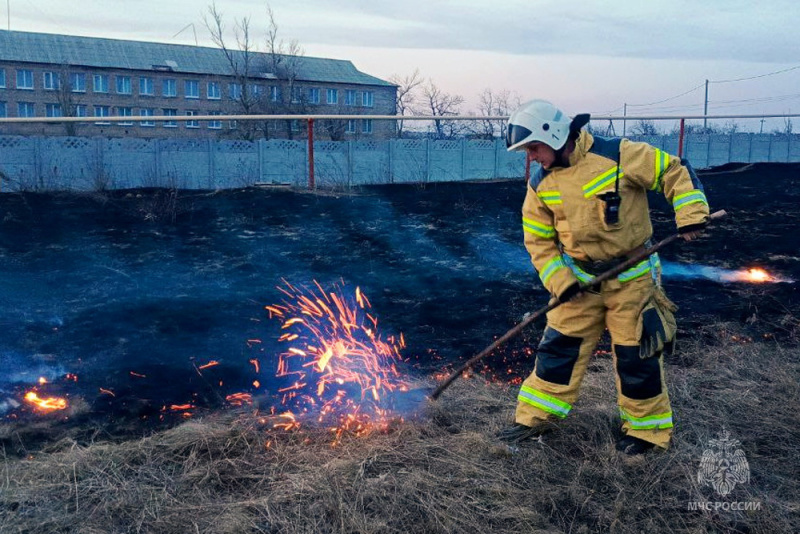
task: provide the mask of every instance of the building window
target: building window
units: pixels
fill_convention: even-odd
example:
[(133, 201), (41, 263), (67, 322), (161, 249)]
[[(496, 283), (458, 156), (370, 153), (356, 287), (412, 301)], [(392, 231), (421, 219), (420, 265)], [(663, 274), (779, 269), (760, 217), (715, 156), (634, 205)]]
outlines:
[(282, 100), (282, 96), (281, 91), (279, 86), (270, 86), (269, 91), (270, 89), (270, 101), (273, 102), (281, 102)]
[(116, 76), (116, 94), (132, 95), (132, 91), (131, 76)]
[(292, 133), (293, 132), (299, 132), (300, 130), (300, 121), (296, 119), (292, 119), (290, 125)]
[[(98, 118), (109, 117), (110, 115), (110, 107), (102, 105), (94, 105), (94, 116)], [(99, 120), (94, 123), (97, 124), (109, 124), (108, 121)]]
[(302, 88), (300, 87), (292, 87), (291, 94), (291, 103), (296, 104), (298, 104), (302, 102)]
[(238, 128), (238, 123), (236, 120), (232, 120), (230, 121), (229, 122), (229, 129), (234, 130)]
[(172, 79), (163, 79), (162, 94), (165, 97), (176, 97), (177, 95), (176, 80)]
[[(141, 108), (139, 112), (140, 117), (154, 117), (154, 108)], [(155, 127), (155, 122), (150, 120), (140, 120), (140, 126), (145, 127)]]
[(219, 82), (207, 82), (207, 98), (211, 100), (217, 100), (221, 99), (221, 95), (220, 86)]
[(77, 117), (86, 117), (87, 115), (87, 105), (83, 104), (76, 104), (75, 107), (75, 111), (74, 116)]
[[(133, 117), (133, 112), (131, 107), (117, 107), (117, 112), (118, 116), (123, 117)], [(117, 124), (128, 126), (134, 123), (131, 121), (121, 121)]]
[(19, 89), (31, 90), (34, 89), (34, 84), (33, 71), (25, 69), (17, 69), (17, 77), (16, 88)]
[(0, 69), (0, 88), (6, 88), (6, 78), (5, 71), (4, 69)]
[(354, 90), (346, 90), (345, 95), (345, 105), (348, 106), (355, 106), (356, 100), (356, 91)]
[(154, 82), (153, 78), (149, 77), (140, 77), (139, 82), (139, 92), (140, 96), (154, 96)]
[[(199, 128), (199, 122), (194, 120), (188, 120), (190, 121), (186, 121), (186, 128)], [(197, 116), (198, 112), (195, 110), (187, 110), (186, 112), (186, 116)]]
[[(218, 120), (212, 120), (208, 122), (208, 128), (211, 129), (221, 129), (222, 127), (222, 122)], [(208, 114), (214, 116), (222, 115), (221, 114), (221, 112), (217, 111), (212, 111)]]
[(50, 91), (58, 90), (60, 86), (58, 73), (50, 71), (43, 72), (43, 88), (46, 90), (52, 90)]
[(338, 90), (336, 89), (327, 89), (326, 94), (326, 100), (327, 104), (332, 105), (334, 105), (338, 103)]
[(318, 88), (310, 88), (309, 91), (309, 103), (314, 104), (319, 104), (320, 102), (320, 89)]
[(373, 133), (373, 128), (372, 119), (362, 119), (362, 133), (366, 134), (370, 134)]
[(109, 79), (108, 75), (93, 75), (93, 92), (98, 93), (108, 93), (109, 89)]
[(374, 93), (371, 91), (366, 91), (362, 92), (362, 105), (365, 107), (373, 107), (374, 105)]
[(35, 107), (34, 103), (28, 102), (18, 102), (18, 117), (35, 117)]
[(232, 100), (240, 100), (242, 95), (242, 85), (239, 83), (229, 83), (229, 95)]
[[(177, 116), (177, 109), (172, 109), (164, 108), (163, 111), (163, 115), (169, 117), (173, 116)], [(177, 122), (172, 120), (168, 120), (164, 122), (164, 127), (177, 127)]]
[(47, 103), (46, 106), (46, 117), (62, 117), (63, 115), (62, 108), (61, 104), (57, 104)]
[(355, 119), (351, 119), (347, 121), (346, 132), (346, 133), (351, 134), (357, 133), (356, 132), (356, 125), (357, 121)]
[(5, 102), (0, 102), (0, 117), (7, 117), (7, 103)]
[(78, 93), (86, 93), (86, 77), (85, 73), (70, 73), (70, 91)]
[(185, 80), (185, 98), (190, 99), (197, 99), (200, 97), (199, 88), (199, 82), (195, 80)]
[(259, 98), (263, 91), (263, 86), (257, 84), (253, 84), (251, 85), (250, 86), (250, 94), (252, 98), (257, 99)]

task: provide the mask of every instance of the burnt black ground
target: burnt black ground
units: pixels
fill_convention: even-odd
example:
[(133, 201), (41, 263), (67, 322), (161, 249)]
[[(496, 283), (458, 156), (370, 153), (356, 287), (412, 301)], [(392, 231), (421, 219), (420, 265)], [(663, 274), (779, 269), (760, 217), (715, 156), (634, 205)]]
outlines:
[[(191, 402), (208, 409), (221, 405), (225, 394), (252, 389), (251, 382), (257, 377), (268, 392), (273, 385), (269, 364), (256, 376), (249, 358), (267, 359), (278, 352), (279, 323), (268, 319), (263, 306), (280, 302), (282, 278), (296, 285), (345, 283), (352, 290), (358, 285), (369, 298), (383, 335), (403, 333), (407, 343), (405, 372), (424, 375), (478, 352), (547, 300), (523, 247), (519, 212), (526, 186), (521, 181), (375, 186), (348, 193), (314, 193), (273, 188), (204, 192), (145, 190), (85, 194), (0, 194), (0, 367), (0, 397), (16, 398), (41, 375), (54, 381), (49, 391), (83, 398), (91, 407), (82, 419), (117, 421), (126, 417), (155, 419), (163, 406)], [(758, 164), (744, 167), (732, 165), (700, 173), (713, 209), (727, 209), (729, 216), (698, 243), (672, 245), (660, 255), (667, 262), (693, 263), (728, 269), (762, 266), (785, 277), (800, 280), (800, 165)], [(680, 336), (698, 336), (704, 327), (723, 321), (738, 323), (752, 337), (787, 342), (800, 314), (799, 284), (724, 284), (710, 280), (667, 277), (667, 291), (679, 307)], [(534, 361), (522, 348), (537, 341), (544, 323), (539, 323), (487, 361), (487, 365), (512, 377), (528, 374)], [(665, 202), (652, 203), (657, 239), (675, 230)], [(221, 365), (198, 373), (195, 367), (216, 359)], [(63, 380), (65, 373), (78, 375), (77, 382)]]

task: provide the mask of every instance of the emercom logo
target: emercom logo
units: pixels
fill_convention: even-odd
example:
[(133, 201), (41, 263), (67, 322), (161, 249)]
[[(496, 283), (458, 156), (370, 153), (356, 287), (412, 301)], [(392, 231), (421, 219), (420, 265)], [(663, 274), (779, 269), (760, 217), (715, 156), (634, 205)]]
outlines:
[[(744, 452), (741, 448), (738, 440), (731, 438), (729, 432), (724, 430), (720, 438), (709, 440), (707, 448), (703, 452), (697, 477), (698, 484), (702, 487), (711, 486), (720, 497), (726, 497), (733, 491), (737, 484), (747, 484), (750, 480), (750, 468)], [(688, 510), (760, 510), (762, 502), (758, 501), (737, 502), (719, 501), (695, 501), (688, 503)]]

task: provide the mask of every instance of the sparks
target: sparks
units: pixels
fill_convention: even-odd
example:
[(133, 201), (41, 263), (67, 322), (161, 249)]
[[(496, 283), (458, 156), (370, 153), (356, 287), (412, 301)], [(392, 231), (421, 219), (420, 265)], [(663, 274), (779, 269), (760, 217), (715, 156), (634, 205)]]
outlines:
[(400, 358), (400, 349), (405, 346), (405, 338), (391, 336), (384, 340), (377, 327), (377, 318), (368, 312), (371, 303), (360, 288), (356, 288), (354, 297), (345, 296), (339, 284), (328, 292), (315, 280), (313, 289), (295, 287), (284, 280), (285, 285), (278, 288), (286, 297), (281, 305), (266, 306), (270, 316), (281, 320), (281, 329), (288, 329), (277, 339), (289, 345), (278, 357), (276, 377), (289, 380), (285, 386), (277, 389), (282, 395), (280, 402), (288, 409), (272, 427), (292, 430), (301, 427), (297, 414), (317, 417), (317, 422), (332, 429), (337, 440), (345, 432), (360, 435), (391, 420), (393, 414), (383, 406), (385, 398), (394, 391), (407, 391), (407, 385), (401, 380), (395, 364)]

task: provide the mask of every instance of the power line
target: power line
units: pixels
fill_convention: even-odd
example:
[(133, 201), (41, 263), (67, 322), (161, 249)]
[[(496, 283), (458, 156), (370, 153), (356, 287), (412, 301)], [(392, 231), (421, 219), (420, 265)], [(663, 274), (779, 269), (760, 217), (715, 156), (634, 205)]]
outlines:
[(753, 103), (762, 102), (777, 102), (799, 98), (800, 98), (800, 92), (795, 94), (779, 95), (763, 97), (734, 100), (708, 101), (712, 104), (746, 103), (753, 102)]
[[(709, 83), (717, 83), (715, 84), (730, 83), (750, 80), (772, 76), (800, 69), (800, 65), (795, 66), (759, 75), (723, 80), (709, 80), (690, 89), (684, 92), (661, 100), (648, 103), (636, 104), (625, 104), (629, 107), (650, 107), (677, 99), (695, 91)], [(683, 109), (690, 109), (696, 107), (693, 105), (688, 105), (684, 106), (665, 106), (652, 108), (652, 110), (671, 111), (679, 111)], [(760, 101), (766, 102), (781, 101), (781, 97), (768, 97), (761, 99), (748, 99), (753, 102)]]
[(690, 93), (704, 86), (704, 83), (703, 83), (683, 93), (659, 101), (643, 104), (627, 104), (628, 106), (633, 107), (645, 107), (662, 103), (679, 98), (680, 97)]
[(733, 79), (723, 80), (709, 80), (709, 83), (728, 83), (735, 82), (744, 81), (766, 77), (775, 75), (795, 70), (800, 69), (800, 65), (764, 74), (753, 76)]

